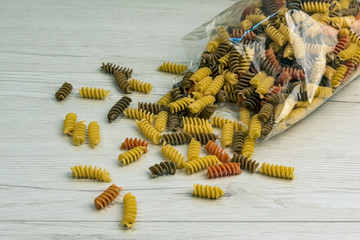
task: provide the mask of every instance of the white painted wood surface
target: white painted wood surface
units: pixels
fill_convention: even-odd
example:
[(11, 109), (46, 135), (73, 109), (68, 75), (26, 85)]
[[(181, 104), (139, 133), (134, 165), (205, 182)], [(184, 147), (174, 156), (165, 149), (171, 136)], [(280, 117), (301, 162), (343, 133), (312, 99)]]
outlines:
[[(134, 77), (151, 82), (155, 87), (150, 95), (134, 93), (132, 107), (140, 100), (155, 101), (172, 87), (174, 75), (157, 72), (156, 68), (165, 60), (186, 63), (180, 38), (235, 2), (230, 0), (154, 1), (88, 1), (2, 0), (0, 10), (0, 101), (1, 105), (0, 166), (0, 239), (142, 239), (150, 237), (157, 239), (221, 238), (226, 239), (242, 238), (259, 239), (359, 239), (360, 199), (360, 152), (359, 148), (360, 96), (360, 80), (355, 80), (310, 116), (279, 136), (256, 146), (254, 158), (262, 162), (267, 161), (296, 167), (294, 181), (288, 181), (244, 172), (239, 176), (207, 181), (204, 171), (187, 177), (183, 171), (174, 176), (151, 179), (148, 170), (149, 166), (164, 159), (158, 146), (151, 145), (149, 153), (135, 163), (122, 168), (117, 161), (120, 143), (127, 137), (141, 137), (133, 120), (121, 119), (111, 124), (107, 123), (106, 116), (109, 109), (123, 94), (118, 90), (111, 76), (102, 73), (99, 68), (102, 61), (110, 61), (134, 68)], [(93, 201), (110, 183), (72, 179), (70, 167), (77, 164), (91, 164), (107, 168), (116, 184), (125, 188), (120, 197), (108, 208), (98, 212), (93, 206)], [(91, 149), (87, 143), (77, 148), (62, 132), (63, 119), (68, 112), (74, 112), (86, 122), (98, 121), (101, 128), (102, 143), (95, 149)], [(124, 230), (120, 225), (123, 212), (122, 195), (131, 191), (138, 199), (138, 220), (132, 229)], [(215, 201), (200, 199), (191, 197), (193, 183), (205, 183), (219, 186), (225, 190), (225, 196)], [(93, 101), (80, 98), (77, 91), (83, 85), (101, 87), (112, 90), (106, 101)], [(65, 80), (72, 83), (75, 89), (65, 102), (57, 102), (53, 95)], [(186, 146), (181, 146), (180, 150), (186, 153)]]

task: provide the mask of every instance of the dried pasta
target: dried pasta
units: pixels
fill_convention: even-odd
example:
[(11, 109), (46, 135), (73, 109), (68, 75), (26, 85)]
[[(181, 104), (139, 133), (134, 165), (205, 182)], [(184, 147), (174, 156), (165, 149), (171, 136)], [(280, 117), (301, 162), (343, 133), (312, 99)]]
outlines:
[(183, 166), (186, 168), (187, 174), (192, 174), (192, 173), (200, 171), (207, 168), (207, 167), (212, 166), (217, 164), (221, 164), (221, 163), (215, 155), (208, 155), (210, 156), (200, 157), (198, 158), (188, 162), (183, 163)]
[(93, 149), (97, 144), (99, 144), (101, 140), (100, 135), (100, 128), (97, 122), (95, 120), (88, 125), (88, 136), (90, 145)]
[(226, 176), (237, 175), (241, 174), (240, 163), (230, 162), (226, 163), (208, 167), (207, 177), (210, 178), (215, 178), (222, 177)]
[(255, 139), (259, 138), (261, 135), (261, 128), (262, 124), (258, 117), (258, 114), (257, 114), (253, 116), (250, 123), (249, 136), (250, 138)]
[(176, 164), (172, 161), (167, 161), (163, 162), (159, 163), (161, 164), (156, 164), (150, 167), (149, 168), (150, 172), (151, 170), (151, 175), (152, 177), (156, 177), (161, 176), (166, 174), (167, 175), (174, 175), (176, 172)]
[(244, 142), (243, 147), (241, 154), (246, 157), (251, 157), (253, 154), (256, 141), (256, 140), (251, 138), (251, 137), (247, 136), (249, 137), (246, 137)]
[(208, 76), (209, 77), (205, 77), (201, 80), (195, 84), (194, 89), (196, 92), (203, 93), (210, 85), (212, 81), (212, 77)]
[(122, 189), (123, 188), (119, 187), (114, 184), (113, 184), (107, 188), (102, 194), (95, 198), (94, 203), (96, 209), (99, 210), (104, 208), (113, 202), (113, 201), (119, 194)]
[(118, 156), (118, 161), (122, 162), (123, 165), (127, 165), (139, 159), (143, 154), (145, 150), (145, 147), (141, 146), (137, 146), (139, 147), (136, 147), (123, 153)]
[(187, 133), (180, 132), (176, 132), (176, 133), (163, 134), (162, 137), (163, 142), (164, 142), (171, 145), (180, 145), (188, 143), (191, 137), (191, 135)]
[(72, 176), (75, 178), (84, 178), (93, 179), (106, 182), (111, 182), (112, 180), (109, 173), (106, 169), (90, 166), (84, 165), (86, 166), (78, 165), (73, 166), (75, 167), (71, 167), (72, 172)]
[(125, 116), (129, 118), (138, 120), (145, 119), (152, 125), (156, 117), (155, 115), (151, 113), (144, 110), (132, 107), (129, 107), (125, 109), (124, 112), (123, 112)]
[(195, 100), (189, 97), (185, 97), (173, 102), (169, 103), (168, 105), (171, 111), (171, 113), (178, 112), (186, 109), (189, 105), (195, 101)]
[(55, 98), (59, 101), (63, 101), (71, 92), (73, 88), (71, 84), (66, 82), (64, 82), (62, 86), (60, 88), (55, 94)]
[(136, 79), (132, 79), (128, 81), (129, 84), (131, 89), (137, 91), (145, 93), (150, 93), (153, 87), (150, 82), (144, 82)]
[(131, 93), (131, 87), (127, 79), (125, 74), (119, 71), (115, 71), (114, 73), (114, 77), (116, 82), (118, 86), (123, 92), (127, 94)]
[(177, 164), (177, 168), (184, 168), (184, 164), (186, 163), (185, 157), (177, 150), (172, 146), (168, 144), (164, 144), (161, 150), (164, 155), (170, 160), (176, 163)]
[(157, 116), (154, 126), (155, 129), (159, 132), (163, 132), (165, 130), (168, 118), (168, 112), (166, 111), (161, 111)]
[(276, 165), (268, 163), (264, 162), (266, 163), (262, 163), (261, 167), (259, 169), (260, 172), (266, 175), (268, 175), (274, 177), (289, 179), (294, 179), (294, 172), (295, 168), (293, 167), (289, 167), (281, 165)]
[(132, 101), (132, 100), (130, 97), (124, 96), (111, 108), (107, 116), (107, 118), (110, 123), (120, 116), (120, 114), (124, 112), (125, 109), (129, 106)]
[(77, 122), (74, 127), (73, 134), (73, 143), (77, 146), (78, 146), (84, 143), (85, 140), (86, 126), (84, 123), (86, 121), (80, 121), (82, 122)]
[(231, 162), (240, 163), (240, 167), (241, 169), (245, 169), (253, 173), (255, 172), (259, 165), (259, 163), (254, 160), (251, 159), (235, 152), (232, 159), (231, 158)]
[(123, 225), (127, 228), (131, 228), (135, 222), (136, 221), (137, 211), (137, 204), (135, 196), (130, 193), (128, 193), (124, 196), (123, 200), (124, 204), (124, 214), (121, 223)]
[(233, 142), (231, 147), (234, 152), (241, 153), (245, 139), (247, 135), (245, 132), (241, 131), (235, 131), (233, 137)]
[(65, 134), (72, 135), (73, 133), (74, 128), (76, 124), (77, 116), (75, 113), (68, 113), (65, 117), (63, 128), (64, 135)]
[(217, 135), (216, 135), (212, 133), (192, 133), (191, 136), (195, 139), (201, 143), (201, 145), (206, 145), (211, 139), (211, 141), (215, 141), (218, 138)]
[(110, 91), (111, 90), (105, 90), (102, 88), (96, 88), (90, 87), (92, 88), (87, 87), (83, 87), (79, 89), (80, 96), (83, 98), (98, 99), (105, 99), (108, 95)]
[(214, 140), (209, 140), (205, 147), (205, 150), (212, 155), (215, 155), (221, 162), (226, 163), (230, 158), (229, 154), (223, 149), (214, 142)]
[(203, 67), (205, 68), (201, 68), (196, 71), (190, 78), (190, 80), (191, 80), (196, 83), (203, 79), (204, 78), (211, 75), (212, 73), (211, 69), (207, 67)]
[(125, 149), (130, 150), (136, 147), (140, 146), (144, 147), (144, 152), (145, 154), (148, 150), (147, 147), (148, 149), (149, 142), (145, 140), (136, 138), (126, 138), (122, 144), (121, 145), (120, 149)]
[(193, 196), (202, 197), (200, 198), (216, 199), (220, 197), (224, 194), (224, 191), (220, 188), (216, 186), (212, 186), (199, 184), (194, 184), (193, 186), (194, 190), (193, 192)]
[(203, 97), (190, 104), (188, 107), (191, 112), (195, 114), (200, 112), (203, 108), (204, 109), (207, 104), (211, 104), (215, 102), (215, 97), (211, 95), (210, 95)]
[(139, 121), (140, 120), (136, 120), (136, 123), (138, 127), (145, 136), (149, 139), (156, 144), (160, 144), (161, 139), (161, 135), (146, 119), (142, 119)]
[(221, 88), (225, 82), (224, 77), (225, 76), (219, 75), (215, 77), (215, 78), (211, 83), (207, 89), (205, 90), (204, 95), (211, 95), (215, 96)]
[(201, 143), (193, 138), (192, 138), (189, 144), (188, 151), (188, 156), (187, 160), (190, 161), (195, 159), (199, 157), (200, 155), (201, 147)]
[(164, 62), (163, 64), (159, 66), (158, 71), (162, 71), (170, 73), (180, 74), (184, 72), (185, 72), (188, 67), (187, 65), (176, 63), (168, 62)]
[(232, 145), (233, 140), (233, 136), (234, 128), (232, 123), (226, 123), (222, 128), (222, 137), (221, 142), (223, 147), (226, 147)]
[(107, 73), (114, 74), (116, 71), (121, 72), (125, 75), (126, 79), (132, 78), (131, 77), (132, 72), (133, 74), (133, 69), (128, 68), (111, 63), (110, 64), (109, 62), (105, 64), (103, 62), (101, 68), (102, 69)]

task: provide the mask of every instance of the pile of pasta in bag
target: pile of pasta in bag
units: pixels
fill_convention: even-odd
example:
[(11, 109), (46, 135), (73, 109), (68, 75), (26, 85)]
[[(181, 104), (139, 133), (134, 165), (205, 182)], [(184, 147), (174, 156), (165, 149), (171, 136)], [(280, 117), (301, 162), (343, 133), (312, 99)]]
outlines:
[(358, 34), (360, 23), (359, 5), (357, 1), (343, 0), (337, 1), (333, 0), (311, 1), (255, 0), (238, 2), (183, 38), (185, 50), (188, 54), (192, 65), (195, 70), (186, 72), (182, 80), (178, 84), (183, 93), (187, 94), (193, 99), (198, 101), (202, 99), (200, 109), (190, 110), (187, 115), (198, 117), (206, 113), (211, 115), (216, 110), (215, 101), (235, 103), (239, 106), (239, 129), (249, 138), (253, 140), (260, 138), (265, 139), (280, 133), (302, 119), (313, 111), (342, 87), (357, 77), (360, 58), (360, 38)]

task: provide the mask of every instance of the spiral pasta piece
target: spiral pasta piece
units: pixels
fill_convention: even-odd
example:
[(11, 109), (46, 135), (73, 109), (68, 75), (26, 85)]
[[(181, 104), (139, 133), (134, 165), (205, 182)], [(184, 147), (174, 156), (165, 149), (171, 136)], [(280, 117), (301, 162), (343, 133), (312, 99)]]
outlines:
[(157, 118), (155, 122), (154, 127), (157, 131), (162, 132), (165, 130), (168, 118), (168, 112), (166, 111), (161, 111), (157, 116)]
[(171, 94), (172, 100), (172, 101), (176, 101), (182, 98), (183, 96), (179, 87), (176, 87), (172, 89), (168, 92)]
[(204, 77), (203, 79), (196, 83), (194, 89), (196, 92), (203, 93), (209, 86), (212, 81), (212, 77)]
[(227, 70), (224, 71), (222, 75), (224, 76), (225, 81), (233, 85), (237, 84), (238, 82), (238, 75), (234, 73), (227, 69)]
[(76, 124), (77, 116), (75, 113), (68, 113), (65, 117), (63, 128), (64, 135), (65, 134), (72, 135), (73, 133), (74, 128)]
[(205, 90), (204, 95), (211, 95), (215, 96), (221, 88), (225, 82), (224, 77), (225, 76), (219, 75), (215, 77), (215, 78), (211, 83), (209, 87)]
[(236, 120), (232, 120), (224, 118), (220, 116), (216, 116), (211, 118), (211, 124), (216, 127), (223, 128), (223, 126), (227, 123), (232, 123), (235, 130), (239, 130), (239, 122)]
[(71, 167), (72, 173), (72, 177), (77, 178), (82, 178), (95, 179), (101, 181), (107, 182), (111, 182), (112, 180), (109, 173), (106, 169), (90, 166), (84, 165), (86, 166), (78, 165), (73, 166), (75, 167)]
[(176, 149), (172, 146), (168, 144), (164, 144), (162, 147), (161, 152), (170, 160), (176, 163), (177, 164), (177, 168), (182, 169), (180, 168), (184, 168), (184, 164), (186, 163), (185, 157)]
[(250, 123), (249, 136), (250, 138), (255, 139), (259, 138), (261, 135), (261, 126), (262, 126), (261, 122), (258, 117), (258, 114), (257, 114), (253, 116)]
[(107, 118), (110, 123), (114, 120), (129, 106), (132, 101), (132, 100), (130, 97), (124, 96), (111, 108), (107, 116)]
[(226, 147), (232, 145), (233, 137), (234, 127), (233, 129), (233, 124), (229, 123), (227, 123), (223, 126), (222, 131), (222, 137), (221, 142), (223, 147)]
[(207, 167), (212, 166), (217, 164), (221, 164), (221, 163), (216, 156), (212, 155), (208, 155), (210, 156), (201, 157), (188, 162), (185, 162), (184, 165), (185, 169), (186, 167), (187, 174), (192, 174), (192, 173), (200, 171), (207, 168)]
[(221, 41), (228, 42), (230, 37), (228, 32), (227, 31), (225, 27), (219, 27), (216, 32), (217, 32), (217, 36)]
[(168, 93), (161, 97), (157, 102), (157, 104), (163, 105), (167, 105), (173, 101), (172, 97), (169, 91)]
[(212, 155), (215, 155), (221, 162), (226, 163), (230, 158), (229, 154), (227, 152), (214, 142), (214, 140), (209, 140), (206, 145), (205, 148), (206, 151)]
[(234, 48), (232, 48), (229, 54), (229, 68), (232, 73), (239, 74), (241, 70), (240, 66), (240, 62), (241, 56), (238, 51)]
[(261, 83), (260, 83), (255, 92), (259, 94), (261, 99), (262, 97), (263, 99), (263, 97), (269, 90), (274, 84), (275, 79), (271, 76), (266, 77)]
[(167, 105), (161, 105), (156, 103), (144, 102), (138, 102), (138, 109), (146, 110), (148, 112), (155, 114), (155, 115), (159, 113), (160, 111), (165, 110), (165, 106)]
[(215, 52), (219, 45), (222, 40), (218, 38), (216, 39), (215, 39), (211, 41), (209, 41), (206, 47), (207, 51), (211, 53)]
[(138, 120), (145, 119), (151, 124), (153, 123), (156, 117), (157, 116), (153, 114), (144, 110), (133, 107), (129, 107), (124, 110), (124, 115), (129, 118)]
[(217, 109), (219, 105), (207, 104), (199, 114), (199, 116), (197, 117), (205, 119), (209, 119)]
[(191, 135), (193, 138), (201, 143), (201, 145), (206, 145), (211, 139), (211, 141), (215, 141), (218, 138), (217, 135), (216, 135), (212, 133), (192, 133)]
[(160, 71), (162, 71), (170, 73), (180, 74), (184, 72), (185, 72), (188, 67), (187, 65), (176, 63), (169, 62), (165, 62), (160, 66), (159, 66), (157, 70)]
[(73, 143), (77, 146), (78, 146), (84, 143), (85, 139), (86, 125), (82, 122), (85, 122), (86, 121), (81, 121), (81, 122), (77, 122), (74, 127), (73, 134)]
[(116, 71), (121, 72), (125, 75), (126, 79), (132, 78), (131, 77), (132, 72), (133, 74), (133, 69), (128, 68), (114, 64), (115, 63), (109, 63), (109, 62), (105, 64), (103, 62), (101, 68), (102, 69), (107, 73), (114, 74)]
[(348, 47), (346, 49), (339, 52), (338, 55), (341, 59), (346, 60), (353, 58), (353, 57), (356, 53), (358, 49), (358, 45), (354, 43), (349, 43)]
[(301, 4), (301, 10), (302, 10), (306, 12), (325, 13), (330, 11), (329, 9), (330, 5), (329, 3), (321, 2), (305, 2)]
[(287, 118), (286, 119), (286, 124), (292, 125), (304, 118), (306, 116), (307, 112), (306, 108), (300, 108), (302, 107), (298, 108), (297, 108), (290, 112)]
[(211, 125), (209, 121), (204, 119), (199, 118), (187, 117), (182, 117), (183, 124), (186, 125), (184, 124), (197, 125), (201, 125), (211, 128)]
[(88, 125), (88, 136), (90, 145), (93, 149), (97, 144), (99, 144), (101, 139), (100, 136), (100, 128), (97, 122), (95, 120)]
[(171, 113), (177, 112), (187, 109), (189, 105), (195, 101), (195, 100), (189, 97), (184, 97), (174, 102), (169, 103), (168, 105), (170, 109)]
[(162, 139), (164, 143), (172, 145), (180, 145), (188, 143), (191, 137), (191, 135), (187, 133), (179, 132), (175, 132), (177, 133), (164, 134), (162, 135)]
[(289, 167), (281, 165), (276, 165), (268, 163), (264, 162), (266, 163), (262, 163), (261, 167), (259, 169), (260, 172), (266, 175), (274, 177), (289, 179), (294, 179), (294, 172), (295, 168), (293, 167)]
[(235, 153), (234, 152), (233, 159), (232, 157), (231, 162), (240, 163), (240, 167), (241, 169), (245, 169), (253, 173), (255, 172), (259, 165), (259, 163), (254, 160), (251, 159), (247, 157), (242, 156), (241, 154)]
[(262, 81), (267, 77), (267, 73), (265, 71), (261, 71), (258, 73), (252, 78), (251, 79), (249, 83), (250, 83), (252, 87), (257, 88)]
[(342, 65), (336, 69), (336, 72), (333, 78), (330, 83), (331, 87), (334, 88), (338, 87), (341, 83), (344, 77), (347, 70), (347, 67), (344, 65)]
[(259, 115), (258, 113), (258, 118), (262, 123), (263, 121), (263, 123), (267, 121), (272, 114), (273, 112), (273, 105), (270, 103), (265, 103), (260, 110)]
[(230, 162), (226, 163), (208, 167), (207, 177), (210, 178), (215, 178), (222, 177), (226, 176), (237, 175), (241, 174), (240, 163)]
[(122, 144), (120, 148), (121, 149), (125, 149), (130, 150), (134, 148), (139, 146), (143, 146), (144, 148), (144, 152), (145, 154), (148, 150), (147, 148), (149, 144), (149, 142), (145, 140), (136, 138), (126, 138)]
[(141, 146), (139, 146), (118, 155), (118, 161), (122, 162), (124, 166), (131, 163), (140, 158), (143, 154), (145, 150), (145, 147)]
[(183, 129), (184, 133), (190, 133), (188, 134), (197, 133), (212, 133), (213, 131), (213, 127), (212, 129), (211, 125), (206, 124), (204, 125), (200, 125), (184, 124), (184, 128)]
[(124, 196), (123, 200), (124, 204), (124, 214), (121, 223), (123, 225), (127, 228), (131, 228), (135, 222), (136, 221), (137, 209), (137, 204), (135, 196), (130, 193), (128, 193)]
[(191, 80), (196, 83), (205, 78), (206, 77), (210, 76), (212, 73), (211, 69), (207, 67), (204, 67), (199, 69), (190, 77), (190, 81)]
[(200, 198), (216, 199), (220, 197), (224, 194), (224, 191), (220, 188), (216, 186), (211, 186), (207, 185), (203, 186), (202, 184), (194, 184), (193, 186), (194, 190), (193, 192), (193, 196), (202, 197)]
[(266, 34), (275, 42), (279, 45), (282, 46), (288, 42), (287, 38), (282, 34), (273, 26), (268, 25), (265, 30)]
[(290, 42), (292, 45), (292, 49), (293, 47), (294, 54), (297, 59), (301, 59), (305, 57), (305, 45), (303, 39), (295, 34), (294, 32), (290, 32)]
[(63, 101), (71, 92), (73, 88), (71, 84), (66, 82), (64, 82), (62, 86), (60, 88), (55, 94), (55, 98), (59, 101)]
[(188, 159), (189, 161), (197, 158), (200, 156), (201, 147), (201, 143), (193, 138), (192, 138), (189, 145), (188, 150)]
[(136, 120), (136, 123), (138, 127), (145, 136), (149, 139), (156, 144), (160, 144), (161, 138), (161, 134), (145, 119), (141, 119), (140, 121)]
[(94, 203), (96, 209), (99, 210), (104, 208), (112, 202), (119, 194), (122, 189), (122, 188), (117, 186), (114, 184), (113, 184), (107, 188), (102, 194), (95, 198)]
[(113, 75), (114, 75), (115, 80), (118, 86), (124, 93), (129, 94), (131, 93), (131, 88), (129, 83), (125, 74), (119, 71), (115, 71)]
[(145, 93), (150, 93), (153, 87), (150, 82), (144, 82), (136, 79), (132, 79), (127, 82), (130, 84), (130, 88), (133, 90)]
[(207, 104), (211, 104), (215, 102), (215, 97), (212, 95), (207, 95), (197, 100), (189, 105), (188, 107), (191, 112), (195, 114), (199, 112), (203, 109), (204, 109)]
[(261, 137), (264, 138), (271, 132), (273, 128), (273, 123), (274, 125), (273, 120), (271, 116), (263, 125), (261, 131)]
[(248, 133), (250, 125), (251, 118), (250, 117), (250, 113), (249, 109), (245, 108), (246, 107), (241, 107), (239, 111), (239, 113), (240, 129), (243, 132)]
[(110, 91), (111, 90), (105, 90), (102, 88), (96, 88), (90, 87), (92, 88), (87, 87), (83, 87), (79, 89), (80, 96), (83, 98), (98, 99), (105, 99), (108, 95)]
[(176, 131), (180, 130), (180, 124), (179, 117), (177, 113), (173, 113), (171, 114), (170, 114), (167, 120), (167, 125), (170, 131), (176, 132)]
[(247, 20), (251, 21), (254, 25), (259, 23), (264, 26), (266, 26), (268, 23), (268, 21), (265, 15), (261, 14), (258, 15), (252, 14), (246, 16), (246, 20)]
[(164, 175), (174, 175), (176, 172), (176, 164), (172, 161), (166, 161), (164, 162), (159, 163), (161, 164), (156, 164), (150, 167), (149, 168), (150, 171), (153, 178)]
[(233, 137), (233, 142), (231, 147), (234, 152), (241, 153), (245, 139), (247, 135), (245, 132), (239, 131), (235, 131)]
[(251, 137), (248, 136), (247, 138), (246, 136), (243, 147), (241, 154), (245, 157), (251, 157), (253, 154), (256, 141), (256, 140), (251, 138)]

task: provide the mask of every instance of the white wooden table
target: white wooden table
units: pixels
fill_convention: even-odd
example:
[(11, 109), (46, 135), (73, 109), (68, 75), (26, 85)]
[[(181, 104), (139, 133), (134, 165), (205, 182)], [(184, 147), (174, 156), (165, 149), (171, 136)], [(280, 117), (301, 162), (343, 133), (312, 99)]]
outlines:
[[(122, 118), (109, 125), (106, 119), (107, 111), (123, 95), (118, 89), (112, 77), (98, 70), (102, 61), (109, 61), (134, 68), (133, 77), (151, 82), (155, 87), (149, 96), (134, 92), (132, 106), (136, 106), (138, 101), (155, 101), (172, 87), (174, 75), (157, 72), (156, 68), (165, 60), (186, 63), (180, 38), (235, 2), (229, 0), (137, 1), (89, 1), (1, 0), (0, 5), (0, 99), (1, 106), (0, 163), (0, 239), (143, 239), (147, 238), (162, 239), (214, 238), (229, 239), (276, 239), (360, 239), (360, 152), (359, 148), (360, 98), (360, 80), (355, 80), (310, 116), (279, 136), (256, 146), (254, 158), (262, 162), (267, 161), (296, 167), (294, 181), (289, 181), (243, 172), (241, 176), (207, 180), (203, 172), (188, 176), (183, 172), (173, 176), (151, 179), (148, 167), (163, 160), (159, 146), (151, 145), (149, 153), (135, 163), (122, 168), (117, 161), (120, 143), (127, 137), (142, 137), (133, 120)], [(97, 212), (92, 202), (110, 183), (72, 179), (70, 167), (78, 164), (97, 165), (106, 168), (111, 174), (114, 182), (123, 188), (121, 196), (108, 208)], [(87, 143), (77, 148), (62, 132), (63, 119), (68, 112), (74, 112), (86, 122), (96, 121), (100, 124), (102, 143), (92, 150)], [(127, 192), (133, 193), (138, 201), (138, 220), (132, 229), (124, 230), (120, 224), (123, 212), (122, 197)], [(226, 192), (225, 196), (215, 201), (191, 197), (193, 183), (202, 183), (220, 186)], [(96, 86), (111, 90), (109, 98), (104, 101), (80, 99), (78, 89), (82, 86)], [(53, 95), (65, 80), (72, 83), (75, 89), (66, 102), (57, 102)], [(186, 146), (180, 146), (180, 150), (186, 154)]]

